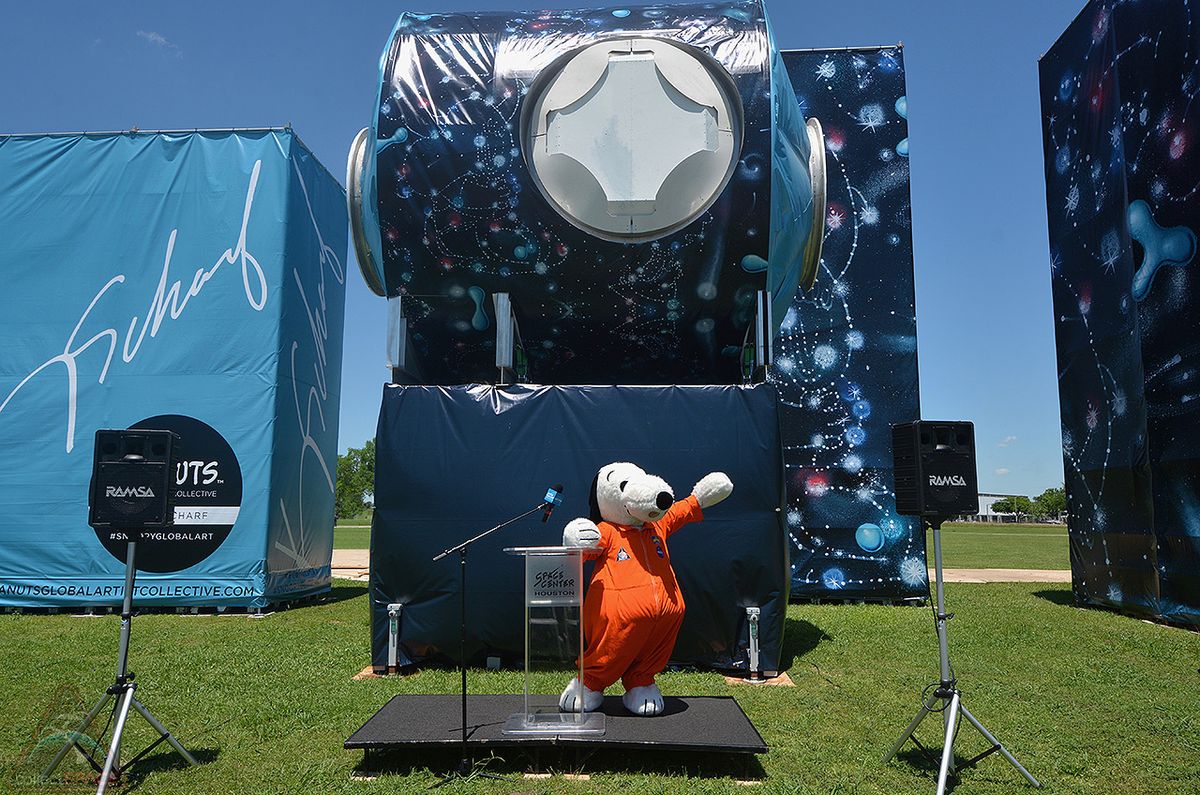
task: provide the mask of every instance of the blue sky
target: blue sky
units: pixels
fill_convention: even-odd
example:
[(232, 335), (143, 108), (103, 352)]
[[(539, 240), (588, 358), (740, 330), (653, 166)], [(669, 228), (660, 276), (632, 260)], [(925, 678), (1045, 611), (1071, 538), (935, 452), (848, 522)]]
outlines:
[[(1083, 5), (1082, 0), (1030, 0), (819, 3), (767, 0), (776, 38), (784, 49), (904, 43), (907, 68), (922, 412), (926, 418), (969, 419), (976, 423), (981, 490), (1033, 494), (1062, 481), (1036, 62)], [(368, 124), (375, 100), (378, 56), (400, 11), (503, 9), (525, 6), (521, 0), (266, 3), (211, 1), (203, 3), (119, 2), (73, 6), (35, 2), (7, 12), (0, 39), (0, 132), (268, 126), (289, 123), (334, 174), (344, 174), (346, 151), (356, 131)], [(358, 446), (374, 433), (384, 368), (385, 302), (371, 295), (356, 275), (348, 280), (340, 446)], [(537, 8), (579, 7), (588, 3), (539, 0)]]

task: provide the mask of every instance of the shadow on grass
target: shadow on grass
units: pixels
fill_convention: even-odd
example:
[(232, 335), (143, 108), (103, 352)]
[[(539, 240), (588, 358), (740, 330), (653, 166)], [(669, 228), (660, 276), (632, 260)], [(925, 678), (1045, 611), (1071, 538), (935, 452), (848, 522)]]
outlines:
[[(901, 750), (890, 764), (906, 765), (917, 771), (929, 775), (932, 785), (937, 779), (940, 769), (940, 757), (941, 749), (940, 745), (930, 748), (927, 753), (908, 744), (906, 750)], [(963, 756), (956, 751), (954, 755), (955, 767), (955, 772), (950, 774), (947, 779), (947, 792), (953, 791), (959, 782), (958, 774), (963, 770), (970, 758)], [(997, 757), (1003, 764), (1003, 758)], [(973, 765), (966, 769), (974, 769)]]
[[(717, 752), (689, 752), (648, 749), (642, 752), (628, 750), (557, 747), (533, 748), (504, 748), (490, 753), (478, 752), (474, 759), (474, 773), (484, 772), (521, 782), (524, 773), (576, 774), (592, 772), (623, 774), (647, 774), (693, 778), (765, 779), (765, 771), (755, 755)], [(413, 750), (367, 751), (354, 770), (354, 775), (400, 775), (427, 774), (432, 785), (440, 777), (457, 769), (460, 761), (458, 748), (435, 750)]]
[[(176, 751), (164, 742), (158, 751), (136, 762), (122, 778), (119, 791), (127, 793), (136, 790), (150, 775), (162, 772), (185, 769), (190, 766)], [(215, 761), (220, 752), (217, 748), (188, 748), (189, 751), (201, 765), (209, 764)], [(122, 757), (126, 756), (124, 743), (122, 743)]]
[(334, 584), (329, 592), (316, 598), (311, 604), (326, 605), (351, 600), (365, 595), (368, 589), (366, 584), (351, 584), (347, 581), (334, 580)]
[(1064, 588), (1062, 589), (1046, 589), (1033, 592), (1035, 596), (1061, 606), (1080, 606), (1073, 592), (1070, 588)]
[(780, 670), (785, 671), (790, 670), (796, 658), (801, 657), (814, 649), (822, 642), (833, 639), (820, 628), (809, 622), (801, 619), (787, 618), (785, 622), (784, 638), (781, 651)]

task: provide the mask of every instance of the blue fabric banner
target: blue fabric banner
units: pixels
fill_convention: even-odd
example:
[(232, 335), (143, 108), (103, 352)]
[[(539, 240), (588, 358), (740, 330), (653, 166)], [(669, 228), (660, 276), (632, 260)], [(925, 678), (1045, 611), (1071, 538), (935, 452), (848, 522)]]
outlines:
[(451, 662), (458, 658), (460, 564), (457, 555), (435, 562), (435, 554), (539, 503), (551, 483), (564, 484), (563, 503), (546, 524), (533, 515), (472, 545), (469, 562), (467, 659), (474, 665), (496, 656), (506, 666), (520, 666), (524, 656), (522, 561), (503, 552), (507, 546), (559, 545), (568, 520), (589, 514), (589, 493), (598, 468), (614, 461), (629, 460), (666, 479), (681, 500), (708, 471), (725, 471), (735, 483), (733, 494), (671, 540), (670, 556), (688, 610), (671, 659), (676, 663), (732, 671), (747, 671), (750, 626), (745, 608), (760, 607), (761, 669), (785, 668), (783, 641), (788, 594), (787, 549), (781, 520), (782, 466), (775, 390), (770, 385), (689, 387), (477, 386), (385, 386), (377, 434), (376, 501), (371, 540), (372, 661), (376, 670), (387, 667), (388, 604), (403, 604), (399, 628), (400, 659), (410, 662)]
[(135, 426), (174, 429), (182, 438), (182, 457), (176, 472), (176, 525), (169, 539), (149, 539), (139, 545), (138, 603), (169, 605), (260, 606), (329, 587), (344, 291), (345, 212), (343, 191), (289, 130), (0, 137), (0, 268), (6, 284), (0, 321), (0, 534), (0, 606), (109, 606), (120, 600), (124, 545), (86, 525), (94, 430)]

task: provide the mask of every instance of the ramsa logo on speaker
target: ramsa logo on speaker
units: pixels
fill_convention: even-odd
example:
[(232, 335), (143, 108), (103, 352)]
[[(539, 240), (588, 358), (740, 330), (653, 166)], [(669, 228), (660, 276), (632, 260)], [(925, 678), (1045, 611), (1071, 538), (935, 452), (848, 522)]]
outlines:
[(929, 477), (929, 486), (950, 486), (965, 487), (967, 484), (964, 478), (960, 475), (931, 475)]
[(153, 490), (148, 486), (113, 486), (111, 485), (106, 487), (105, 496), (111, 498), (125, 498), (129, 497), (152, 498), (156, 496)]

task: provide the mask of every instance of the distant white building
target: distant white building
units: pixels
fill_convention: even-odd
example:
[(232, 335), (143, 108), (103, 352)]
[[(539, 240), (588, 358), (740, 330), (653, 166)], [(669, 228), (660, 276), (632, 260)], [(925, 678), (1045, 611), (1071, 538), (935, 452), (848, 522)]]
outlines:
[(979, 502), (979, 510), (978, 514), (962, 516), (962, 521), (973, 522), (989, 522), (993, 523), (1016, 522), (1018, 517), (1013, 513), (1001, 512), (994, 511), (992, 507), (997, 501), (1010, 498), (1018, 495), (1011, 495), (987, 493), (978, 494)]

